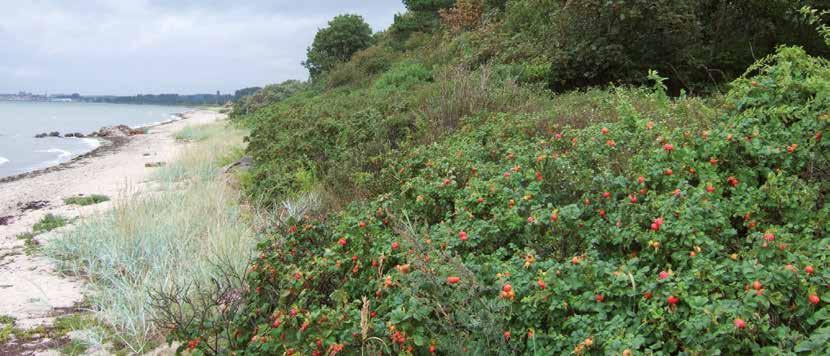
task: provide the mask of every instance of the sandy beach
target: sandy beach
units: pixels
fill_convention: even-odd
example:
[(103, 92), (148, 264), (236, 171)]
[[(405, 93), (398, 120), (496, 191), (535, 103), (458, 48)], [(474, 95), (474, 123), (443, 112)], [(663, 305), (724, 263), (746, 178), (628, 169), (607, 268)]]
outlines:
[[(186, 144), (175, 141), (174, 134), (185, 126), (203, 124), (224, 119), (224, 115), (209, 111), (198, 110), (185, 114), (182, 120), (150, 128), (147, 134), (132, 136), (115, 146), (39, 174), (9, 182), (0, 183), (0, 217), (12, 217), (7, 225), (0, 225), (0, 314), (16, 318), (18, 328), (29, 328), (39, 325), (48, 325), (56, 315), (71, 311), (83, 301), (83, 283), (80, 279), (61, 276), (56, 273), (53, 265), (48, 259), (37, 254), (27, 255), (24, 250), (24, 242), (16, 238), (18, 234), (30, 232), (34, 224), (46, 214), (60, 215), (69, 218), (83, 218), (110, 208), (114, 201), (83, 207), (64, 204), (63, 198), (80, 195), (103, 194), (112, 198), (115, 202), (128, 196), (145, 193), (153, 190), (153, 183), (149, 180), (156, 168), (144, 167), (148, 163), (172, 161)], [(43, 208), (24, 211), (23, 207), (31, 202), (46, 202)], [(40, 243), (59, 234), (61, 229), (35, 237)]]

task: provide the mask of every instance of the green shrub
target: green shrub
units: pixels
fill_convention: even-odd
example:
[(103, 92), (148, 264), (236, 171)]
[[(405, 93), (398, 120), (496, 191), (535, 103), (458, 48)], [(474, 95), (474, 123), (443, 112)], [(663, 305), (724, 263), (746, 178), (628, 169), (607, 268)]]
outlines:
[(383, 91), (398, 90), (408, 90), (414, 85), (432, 80), (432, 72), (422, 64), (415, 62), (405, 61), (397, 64), (395, 67), (381, 75), (374, 83), (374, 89)]
[(47, 214), (40, 219), (33, 227), (33, 232), (36, 234), (50, 231), (68, 224), (69, 220), (59, 215)]
[(454, 131), (464, 117), (484, 113), (515, 112), (533, 112), (541, 110), (540, 106), (547, 103), (541, 96), (527, 88), (521, 88), (514, 82), (510, 80), (501, 81), (493, 77), (493, 71), (488, 66), (474, 72), (461, 67), (451, 67), (436, 74), (435, 85), (421, 92), (419, 111), (420, 123), (420, 138), (422, 143), (435, 141), (446, 134)]
[(358, 52), (352, 57), (352, 61), (357, 68), (364, 73), (371, 76), (387, 71), (392, 65), (397, 56), (387, 46), (373, 46)]
[(356, 66), (354, 62), (348, 62), (337, 65), (327, 72), (321, 75), (324, 77), (325, 85), (327, 89), (332, 89), (347, 86), (356, 86), (365, 81), (367, 81), (367, 74), (361, 69)]
[(550, 60), (551, 70), (548, 81), (551, 88), (558, 91), (575, 88), (619, 82), (640, 84), (648, 69), (656, 69), (670, 76), (669, 86), (676, 95), (681, 87), (694, 90), (730, 81), (740, 75), (746, 67), (759, 58), (772, 53), (779, 44), (796, 44), (804, 46), (816, 55), (828, 55), (828, 48), (812, 26), (801, 20), (797, 10), (803, 5), (820, 3), (815, 1), (791, 0), (730, 2), (686, 0), (618, 3), (601, 0), (594, 0), (563, 4), (557, 1), (545, 0), (510, 2), (505, 17), (508, 42), (529, 54), (542, 53)]
[[(599, 109), (613, 108), (614, 115), (579, 121), (576, 128), (542, 112), (530, 115), (485, 113), (461, 118), (457, 129), (435, 144), (414, 146), (383, 166), (381, 177), (395, 183), (373, 199), (354, 204), (323, 219), (288, 222), (259, 243), (260, 254), (249, 268), (250, 291), (225, 349), (249, 353), (297, 352), (307, 354), (376, 352), (422, 354), (497, 354), (762, 353), (827, 352), (830, 271), (828, 225), (830, 209), (823, 201), (829, 191), (827, 171), (830, 143), (821, 137), (830, 127), (830, 64), (793, 48), (784, 48), (733, 84), (721, 120), (700, 119), (688, 108), (699, 103), (696, 99), (671, 99), (663, 92), (662, 79), (652, 73), (656, 91), (615, 89), (608, 95), (590, 94), (607, 101)], [(210, 322), (175, 331), (179, 339), (188, 340), (215, 333)], [(630, 100), (645, 94), (648, 100)]]
[(93, 194), (89, 196), (79, 196), (66, 198), (63, 200), (65, 204), (70, 205), (76, 205), (85, 206), (97, 204), (111, 200), (108, 196), (104, 195)]
[(24, 253), (30, 255), (38, 250), (40, 246), (38, 242), (34, 239), (36, 235), (33, 233), (24, 233), (16, 236), (16, 239), (23, 241), (24, 245)]
[(507, 6), (508, 0), (484, 0), (485, 5), (488, 10), (492, 10), (493, 9), (502, 11), (505, 10), (506, 6)]

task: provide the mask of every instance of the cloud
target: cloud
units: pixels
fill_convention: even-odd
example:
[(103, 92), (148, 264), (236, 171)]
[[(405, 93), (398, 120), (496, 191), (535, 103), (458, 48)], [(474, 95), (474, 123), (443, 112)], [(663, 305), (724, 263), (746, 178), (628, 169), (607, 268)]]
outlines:
[(324, 27), (330, 18), (342, 13), (362, 14), (375, 30), (383, 30), (391, 24), (394, 14), (404, 10), (400, 1), (386, 0), (227, 1), (205, 0), (163, 1), (159, 0), (124, 1), (106, 0), (76, 1), (49, 0), (39, 1), (0, 1), (0, 63), (0, 92), (32, 91), (37, 92), (130, 95), (140, 93), (156, 93), (169, 92), (188, 93), (221, 91), (229, 92), (242, 87), (277, 82), (288, 79), (305, 79), (308, 73), (300, 65), (317, 29)]

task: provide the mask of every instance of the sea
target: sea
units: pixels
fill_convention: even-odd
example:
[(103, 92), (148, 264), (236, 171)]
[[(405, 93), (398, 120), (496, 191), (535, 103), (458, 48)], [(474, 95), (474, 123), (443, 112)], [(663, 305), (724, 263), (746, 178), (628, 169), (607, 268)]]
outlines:
[(97, 148), (100, 144), (99, 140), (91, 138), (66, 138), (60, 137), (34, 138), (37, 134), (57, 131), (63, 134), (81, 132), (86, 135), (103, 127), (123, 124), (135, 128), (157, 124), (177, 119), (176, 114), (188, 112), (190, 108), (171, 106), (143, 105), (67, 102), (36, 102), (0, 101), (0, 178), (16, 175), (45, 168), (63, 163)]

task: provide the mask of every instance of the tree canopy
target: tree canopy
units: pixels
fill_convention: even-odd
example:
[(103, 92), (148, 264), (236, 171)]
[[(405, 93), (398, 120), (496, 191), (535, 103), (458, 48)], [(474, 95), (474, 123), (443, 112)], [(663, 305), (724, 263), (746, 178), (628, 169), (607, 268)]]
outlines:
[(372, 44), (372, 31), (369, 25), (364, 21), (363, 16), (347, 14), (338, 16), (329, 22), (327, 27), (318, 31), (312, 44), (307, 53), (307, 60), (302, 63), (309, 71), (313, 79), (338, 64), (350, 60), (353, 54), (360, 50), (367, 48)]
[(455, 0), (402, 0), (409, 11), (427, 11), (436, 12), (441, 9), (453, 7)]

